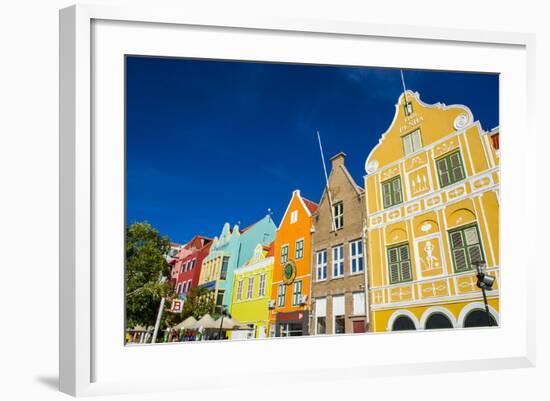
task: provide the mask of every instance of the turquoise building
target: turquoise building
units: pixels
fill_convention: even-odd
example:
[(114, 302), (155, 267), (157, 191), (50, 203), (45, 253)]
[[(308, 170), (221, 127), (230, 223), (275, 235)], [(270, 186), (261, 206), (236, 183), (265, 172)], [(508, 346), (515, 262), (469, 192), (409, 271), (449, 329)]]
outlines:
[(231, 304), (234, 274), (234, 270), (238, 267), (246, 263), (253, 255), (255, 247), (259, 244), (266, 245), (270, 244), (275, 238), (276, 226), (270, 215), (266, 215), (265, 217), (250, 226), (242, 230), (236, 225), (231, 229), (229, 223), (225, 223), (219, 237), (215, 237), (207, 257), (203, 260), (199, 282), (199, 285), (212, 291), (215, 300), (217, 305), (225, 305), (229, 309)]

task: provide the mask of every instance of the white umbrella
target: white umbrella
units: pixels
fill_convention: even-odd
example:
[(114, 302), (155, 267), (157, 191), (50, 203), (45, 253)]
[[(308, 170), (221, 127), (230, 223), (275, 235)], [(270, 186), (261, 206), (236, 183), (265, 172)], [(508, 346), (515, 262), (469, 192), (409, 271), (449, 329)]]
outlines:
[(174, 327), (177, 330), (183, 329), (187, 329), (197, 322), (197, 320), (192, 316), (190, 316), (184, 320)]
[(219, 328), (219, 324), (217, 327), (216, 323), (212, 317), (208, 314), (207, 314), (193, 324), (186, 328), (191, 329), (198, 329), (202, 327), (204, 329), (208, 329)]
[[(223, 321), (222, 329), (231, 330), (251, 330), (251, 328), (249, 325), (241, 323), (232, 318), (229, 318), (225, 317)], [(215, 322), (218, 324), (219, 329), (221, 317)]]

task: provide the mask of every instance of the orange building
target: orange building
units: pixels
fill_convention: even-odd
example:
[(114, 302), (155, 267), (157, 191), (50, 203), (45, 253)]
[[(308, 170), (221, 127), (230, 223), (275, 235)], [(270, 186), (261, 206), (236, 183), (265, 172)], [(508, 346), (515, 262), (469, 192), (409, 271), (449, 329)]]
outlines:
[(269, 303), (270, 337), (302, 336), (308, 334), (311, 291), (311, 230), (313, 222), (313, 214), (317, 208), (317, 204), (302, 197), (299, 190), (295, 190), (285, 212), (277, 231), (274, 247), (274, 263), (271, 299)]

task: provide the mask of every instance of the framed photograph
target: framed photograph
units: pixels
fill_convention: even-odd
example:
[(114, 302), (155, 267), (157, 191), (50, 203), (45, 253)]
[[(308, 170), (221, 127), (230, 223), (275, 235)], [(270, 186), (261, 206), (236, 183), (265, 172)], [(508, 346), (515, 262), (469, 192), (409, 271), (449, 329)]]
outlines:
[[(117, 9), (101, 6), (74, 6), (60, 11), (60, 233), (60, 389), (72, 395), (199, 389), (205, 383), (234, 387), (242, 375), (268, 386), (274, 373), (302, 381), (399, 375), (412, 370), (419, 373), (525, 367), (534, 365), (533, 282), (527, 279), (535, 265), (528, 234), (537, 214), (528, 189), (534, 186), (531, 119), (533, 104), (533, 35), (276, 18), (237, 19), (145, 9)], [(214, 360), (230, 361), (232, 369), (218, 372), (209, 368)], [(178, 369), (184, 362), (192, 367), (183, 379)]]

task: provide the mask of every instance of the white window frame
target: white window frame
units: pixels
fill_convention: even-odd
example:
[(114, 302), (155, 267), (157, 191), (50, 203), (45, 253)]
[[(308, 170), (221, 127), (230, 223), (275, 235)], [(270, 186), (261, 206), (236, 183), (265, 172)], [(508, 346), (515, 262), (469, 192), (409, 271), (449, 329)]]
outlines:
[[(405, 156), (412, 154), (422, 149), (422, 143), (421, 132), (420, 128), (418, 128), (402, 136), (403, 147), (404, 155)], [(407, 144), (409, 144), (409, 150), (407, 150)]]
[[(280, 307), (284, 307), (286, 302), (286, 286), (284, 283), (280, 283), (278, 287), (277, 300), (277, 306)], [(281, 301), (282, 299), (282, 303)]]
[[(363, 291), (360, 291), (352, 293), (353, 309), (353, 315), (365, 315), (365, 292)], [(356, 310), (356, 306), (361, 309), (360, 310)], [(358, 298), (360, 299), (355, 299)]]
[[(332, 247), (332, 278), (339, 278), (344, 276), (344, 259), (345, 261), (344, 254), (344, 245), (342, 244), (343, 245), (339, 245)], [(337, 266), (341, 268), (338, 269), (338, 274), (334, 274), (336, 273)], [(339, 255), (335, 256), (337, 252), (334, 252), (340, 250)]]
[(299, 211), (295, 210), (291, 212), (290, 219), (290, 224), (293, 224), (297, 222), (298, 218), (298, 212)]
[(337, 230), (343, 228), (344, 222), (344, 206), (343, 201), (337, 201), (339, 202), (335, 202), (332, 206), (333, 211), (333, 215), (334, 229)]
[[(301, 238), (297, 240), (295, 244), (295, 259), (298, 260), (302, 259), (304, 254), (304, 238)], [(298, 246), (299, 242), (301, 244), (301, 248), (299, 249)], [(301, 253), (299, 257), (298, 252), (300, 249)]]
[(242, 301), (242, 295), (243, 283), (243, 279), (241, 279), (238, 281), (237, 288), (236, 300), (240, 301), (241, 299)]
[[(302, 292), (303, 286), (302, 280), (295, 280), (293, 284), (292, 305), (292, 306), (296, 306), (300, 305), (301, 301)], [(297, 289), (299, 289), (299, 292), (297, 292)]]
[[(350, 262), (350, 274), (359, 274), (364, 272), (364, 264), (365, 266), (363, 255), (364, 248), (362, 239), (358, 239), (350, 242), (349, 244)], [(353, 255), (353, 248), (354, 244), (356, 249), (356, 255)], [(354, 272), (354, 262), (356, 267)], [(359, 265), (362, 267), (359, 269)]]
[[(337, 333), (340, 334), (345, 334), (346, 310), (346, 305), (345, 295), (336, 295), (332, 297), (332, 334), (337, 334), (336, 332), (336, 328), (335, 324), (336, 320), (336, 316), (344, 316), (344, 333)], [(337, 314), (336, 311), (336, 299), (342, 300), (343, 310), (343, 314)]]
[(253, 295), (254, 277), (255, 276), (251, 276), (248, 278), (247, 293), (247, 299), (251, 299)]
[[(328, 254), (327, 249), (325, 249), (316, 252), (316, 281), (320, 282), (323, 281), (327, 280), (327, 258)], [(324, 255), (324, 261), (323, 259), (319, 260), (319, 257)], [(324, 273), (325, 274), (320, 274), (320, 273)]]
[[(281, 264), (284, 264), (288, 262), (289, 245), (287, 244), (285, 244), (281, 246), (281, 254), (280, 256)], [(286, 249), (286, 253), (282, 251)]]
[(259, 291), (258, 296), (262, 297), (265, 296), (265, 289), (266, 279), (266, 275), (267, 274), (263, 273), (261, 275), (260, 273), (259, 286)]

